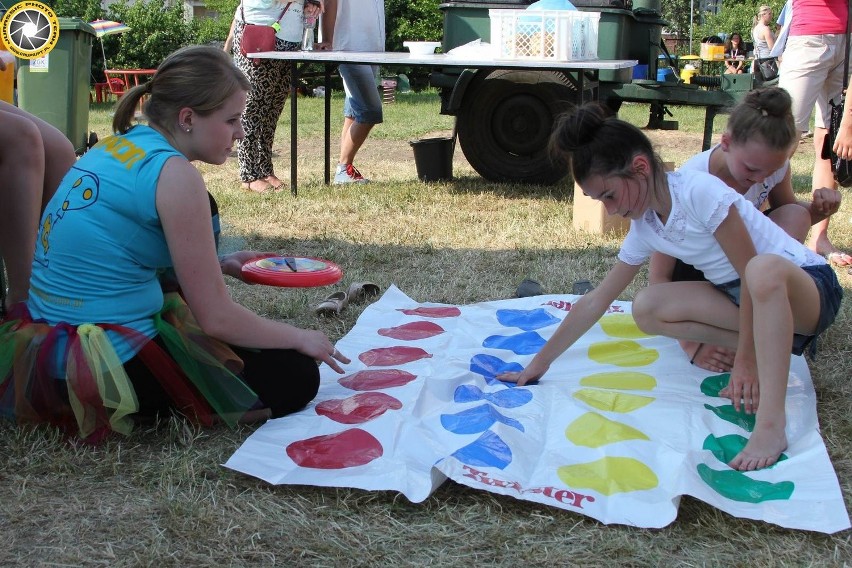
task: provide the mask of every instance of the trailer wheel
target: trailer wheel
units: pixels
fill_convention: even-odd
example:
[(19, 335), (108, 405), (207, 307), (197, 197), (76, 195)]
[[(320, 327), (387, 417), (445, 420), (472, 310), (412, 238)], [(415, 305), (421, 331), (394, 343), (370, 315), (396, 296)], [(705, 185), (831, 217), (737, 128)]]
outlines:
[(567, 174), (566, 163), (552, 159), (547, 150), (548, 141), (557, 115), (575, 108), (577, 93), (575, 88), (561, 73), (549, 72), (502, 70), (478, 77), (468, 86), (463, 103), (458, 112), (458, 129), (459, 143), (468, 162), (483, 177), (491, 181), (521, 182), (546, 185), (555, 184)]

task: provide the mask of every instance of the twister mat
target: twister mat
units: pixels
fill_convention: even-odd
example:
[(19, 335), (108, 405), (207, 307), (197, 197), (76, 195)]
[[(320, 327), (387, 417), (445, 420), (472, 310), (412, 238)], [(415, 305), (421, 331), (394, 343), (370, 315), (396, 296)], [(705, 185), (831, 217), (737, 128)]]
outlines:
[(717, 396), (728, 375), (715, 376), (690, 365), (674, 340), (642, 334), (631, 319), (631, 302), (616, 302), (582, 339), (558, 359), (538, 385), (517, 387), (496, 381), (495, 374), (524, 366), (548, 339), (579, 296), (553, 295), (461, 305), (419, 304), (392, 286), (380, 300), (368, 307), (337, 347), (353, 360), (342, 377), (323, 365), (321, 390), (315, 401), (302, 412), (263, 424), (230, 458), (224, 466), (275, 484), (297, 484), (399, 491), (414, 503), (423, 501), (447, 478), (468, 486), (573, 511), (601, 521), (643, 527), (663, 527), (675, 519), (681, 495), (691, 495), (734, 516), (765, 521), (785, 527), (831, 533), (851, 527), (839, 485), (819, 432), (815, 394), (804, 358), (792, 357), (787, 403), (789, 448), (775, 466), (758, 472), (738, 473), (725, 465), (746, 441), (754, 418), (734, 411), (729, 401)]

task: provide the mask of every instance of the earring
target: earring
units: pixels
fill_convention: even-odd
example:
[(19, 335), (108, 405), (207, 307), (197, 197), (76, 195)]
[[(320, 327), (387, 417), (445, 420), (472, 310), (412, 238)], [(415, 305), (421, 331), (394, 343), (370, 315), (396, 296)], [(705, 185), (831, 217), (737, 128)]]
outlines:
[(181, 129), (188, 133), (190, 133), (192, 129), (185, 124), (184, 123), (180, 123), (179, 126)]

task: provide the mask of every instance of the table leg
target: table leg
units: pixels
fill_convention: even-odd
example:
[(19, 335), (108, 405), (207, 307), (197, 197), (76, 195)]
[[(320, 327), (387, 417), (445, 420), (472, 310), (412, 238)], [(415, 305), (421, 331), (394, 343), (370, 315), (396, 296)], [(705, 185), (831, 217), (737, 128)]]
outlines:
[(297, 126), (298, 72), (298, 62), (293, 61), (291, 67), (291, 82), (290, 86), (291, 108), (291, 157), (290, 170), (291, 192), (295, 198), (297, 195)]
[(326, 63), (324, 66), (324, 87), (325, 91), (324, 98), (324, 179), (325, 186), (330, 184), (330, 123), (331, 101), (331, 71), (330, 64)]

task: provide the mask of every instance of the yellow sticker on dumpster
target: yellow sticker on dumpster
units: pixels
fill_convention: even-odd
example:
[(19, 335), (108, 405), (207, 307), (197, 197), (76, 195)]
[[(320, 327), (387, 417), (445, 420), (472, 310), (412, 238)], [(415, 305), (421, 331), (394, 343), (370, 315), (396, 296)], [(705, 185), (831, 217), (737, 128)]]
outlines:
[(49, 53), (56, 45), (59, 35), (59, 23), (56, 15), (51, 8), (40, 2), (26, 0), (12, 6), (4, 15), (0, 23), (0, 38), (8, 50), (17, 57), (23, 59), (38, 59)]

